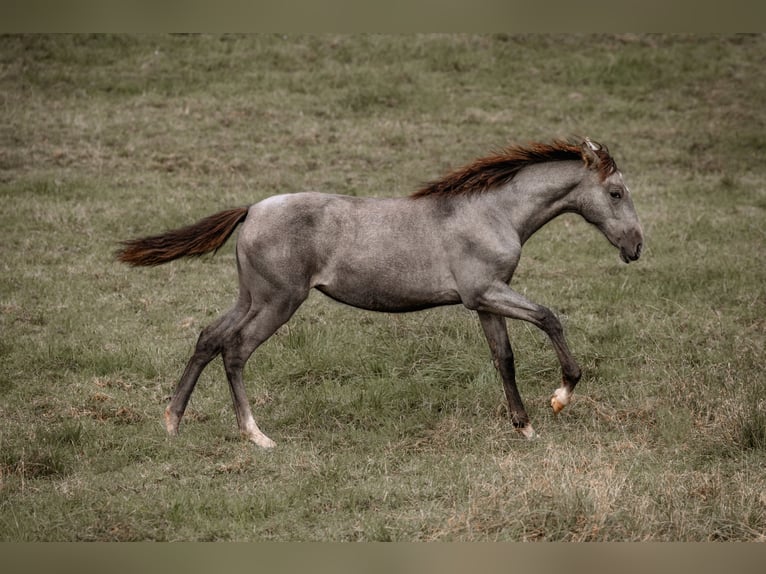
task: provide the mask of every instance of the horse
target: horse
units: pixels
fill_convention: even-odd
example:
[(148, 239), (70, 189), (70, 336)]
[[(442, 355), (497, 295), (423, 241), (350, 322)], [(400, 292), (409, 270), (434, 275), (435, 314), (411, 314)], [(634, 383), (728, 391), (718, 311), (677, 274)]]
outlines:
[(409, 196), (389, 198), (360, 197), (313, 192), (299, 192), (271, 196), (255, 204), (222, 211), (183, 228), (148, 237), (123, 241), (115, 258), (132, 266), (157, 266), (185, 256), (196, 257), (219, 250), (241, 223), (236, 245), (239, 295), (233, 307), (201, 331), (193, 352), (165, 410), (164, 421), (167, 432), (175, 436), (193, 390), (202, 371), (217, 355), (222, 355), (240, 434), (263, 449), (276, 445), (255, 423), (245, 391), (242, 369), (255, 350), (288, 321), (314, 288), (338, 302), (365, 310), (398, 313), (460, 303), (477, 314), (503, 385), (512, 428), (529, 440), (536, 435), (517, 388), (514, 359), (505, 318), (527, 321), (547, 334), (561, 367), (561, 383), (549, 399), (555, 414), (569, 404), (582, 372), (568, 347), (560, 321), (550, 309), (533, 302), (509, 286), (526, 241), (545, 224), (565, 212), (577, 213), (599, 230), (618, 251), (625, 264), (639, 259), (644, 241), (643, 230), (623, 176), (605, 145), (583, 138), (508, 146), (422, 186)]

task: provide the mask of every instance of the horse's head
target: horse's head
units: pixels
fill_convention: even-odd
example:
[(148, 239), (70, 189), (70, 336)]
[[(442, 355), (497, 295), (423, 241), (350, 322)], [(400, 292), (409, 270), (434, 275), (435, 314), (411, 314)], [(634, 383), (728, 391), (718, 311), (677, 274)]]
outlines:
[(578, 203), (579, 211), (586, 220), (596, 226), (614, 246), (619, 249), (622, 260), (627, 263), (637, 260), (641, 254), (644, 240), (642, 227), (634, 207), (630, 192), (614, 162), (605, 147), (586, 138), (582, 145), (582, 152), (587, 168), (587, 174), (578, 187)]

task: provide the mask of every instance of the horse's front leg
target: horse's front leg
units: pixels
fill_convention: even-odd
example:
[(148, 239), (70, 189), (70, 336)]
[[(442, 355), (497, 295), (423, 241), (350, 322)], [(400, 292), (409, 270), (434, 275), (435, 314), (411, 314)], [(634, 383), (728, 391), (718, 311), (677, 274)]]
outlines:
[(512, 422), (517, 431), (527, 438), (535, 438), (535, 432), (530, 422), (516, 385), (514, 358), (507, 331), (505, 316), (480, 311), (478, 314), (486, 337), (490, 347), (495, 365), (501, 376)]
[(505, 317), (527, 321), (544, 331), (550, 338), (562, 368), (562, 385), (554, 391), (550, 402), (555, 414), (559, 412), (571, 401), (572, 393), (581, 376), (581, 370), (571, 353), (565, 340), (561, 324), (557, 317), (547, 308), (532, 302), (503, 283), (496, 283), (479, 293), (472, 301), (471, 307), (480, 312), (499, 314)]

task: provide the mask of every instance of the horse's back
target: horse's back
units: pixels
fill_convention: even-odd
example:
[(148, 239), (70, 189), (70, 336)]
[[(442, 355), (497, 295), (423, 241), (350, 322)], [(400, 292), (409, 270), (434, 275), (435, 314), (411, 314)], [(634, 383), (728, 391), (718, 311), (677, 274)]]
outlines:
[(423, 203), (407, 198), (377, 199), (307, 192), (270, 197), (252, 206), (240, 234), (238, 249), (242, 273), (273, 277), (273, 281), (298, 285), (303, 289), (315, 287), (334, 299), (361, 308), (384, 311), (402, 311), (459, 302), (450, 280), (451, 276), (441, 246), (441, 240)]

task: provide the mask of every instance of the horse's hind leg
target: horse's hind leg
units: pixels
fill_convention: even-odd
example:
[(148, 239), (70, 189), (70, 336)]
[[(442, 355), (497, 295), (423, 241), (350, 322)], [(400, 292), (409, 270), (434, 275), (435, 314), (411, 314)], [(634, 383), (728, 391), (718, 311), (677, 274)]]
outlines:
[(164, 413), (165, 426), (169, 434), (176, 435), (182, 418), (193, 390), (199, 377), (204, 369), (223, 349), (224, 334), (231, 328), (232, 324), (237, 324), (245, 313), (242, 308), (240, 303), (203, 330), (198, 338), (193, 355), (189, 359), (172, 397)]
[(243, 374), (245, 364), (256, 348), (264, 342), (281, 326), (286, 323), (307, 295), (289, 300), (269, 300), (268, 304), (258, 308), (252, 308), (243, 321), (227, 335), (222, 354), (240, 433), (252, 442), (263, 448), (271, 448), (276, 444), (261, 431), (255, 421), (246, 395)]

